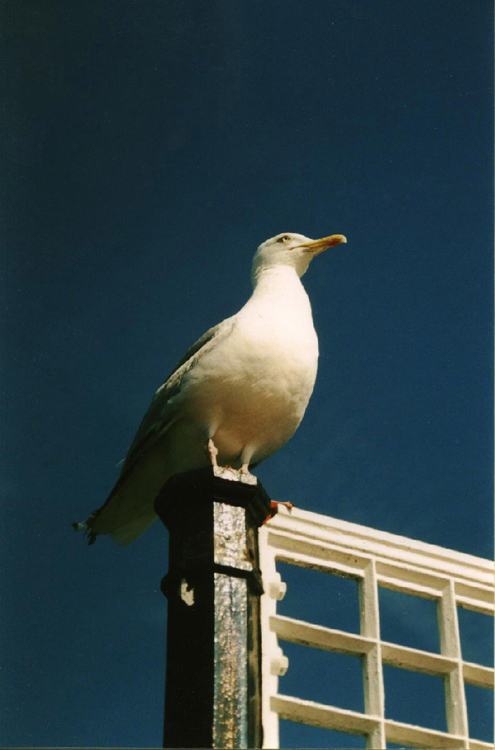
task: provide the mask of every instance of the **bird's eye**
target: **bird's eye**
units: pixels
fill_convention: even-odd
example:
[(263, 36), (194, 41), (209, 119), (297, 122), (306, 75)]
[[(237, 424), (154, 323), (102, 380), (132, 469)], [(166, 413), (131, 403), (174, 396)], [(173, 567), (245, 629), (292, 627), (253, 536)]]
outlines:
[(283, 237), (279, 238), (278, 242), (283, 242), (285, 243), (290, 241), (290, 239), (291, 239), (289, 235), (284, 235)]

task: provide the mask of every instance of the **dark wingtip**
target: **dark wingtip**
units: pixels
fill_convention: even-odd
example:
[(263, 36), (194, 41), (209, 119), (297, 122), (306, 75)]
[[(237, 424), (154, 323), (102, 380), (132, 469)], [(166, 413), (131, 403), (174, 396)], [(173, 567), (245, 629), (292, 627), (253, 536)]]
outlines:
[(93, 530), (93, 524), (97, 515), (97, 512), (94, 512), (82, 523), (75, 522), (71, 524), (72, 528), (76, 531), (83, 531), (85, 536), (88, 538), (88, 545), (92, 545), (96, 540), (97, 534)]

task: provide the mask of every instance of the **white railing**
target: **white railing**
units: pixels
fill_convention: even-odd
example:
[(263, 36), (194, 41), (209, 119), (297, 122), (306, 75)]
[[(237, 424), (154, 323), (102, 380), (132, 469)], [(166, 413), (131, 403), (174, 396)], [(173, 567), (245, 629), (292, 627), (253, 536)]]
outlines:
[[(351, 734), (364, 735), (369, 748), (385, 748), (388, 742), (414, 747), (465, 748), (476, 750), (493, 747), (490, 743), (470, 738), (464, 683), (493, 689), (494, 670), (476, 663), (467, 662), (462, 659), (457, 609), (461, 607), (490, 615), (494, 614), (494, 566), (491, 561), (298, 509), (288, 510), (281, 505), (279, 513), (260, 530), (260, 554), (265, 593), (261, 598), (263, 698), (262, 716), (265, 748), (279, 748), (279, 718)], [(361, 658), (363, 675), (364, 713), (279, 694), (279, 677), (287, 671), (288, 663), (278, 642), (285, 641)], [(277, 561), (357, 580), (359, 589), (360, 635), (278, 615), (276, 603), (284, 597), (286, 587), (276, 569)], [(418, 725), (403, 723), (386, 718), (383, 664), (444, 678), (447, 733), (421, 726), (421, 715), (417, 719)], [(382, 641), (380, 637), (379, 587), (437, 601), (440, 654)]]

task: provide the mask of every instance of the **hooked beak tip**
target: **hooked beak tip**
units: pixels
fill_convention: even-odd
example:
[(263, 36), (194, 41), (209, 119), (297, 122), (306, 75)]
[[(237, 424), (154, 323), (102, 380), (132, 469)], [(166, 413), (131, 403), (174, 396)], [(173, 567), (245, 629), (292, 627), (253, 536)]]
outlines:
[(332, 247), (342, 244), (347, 243), (347, 238), (341, 234), (336, 234), (310, 242), (303, 246), (307, 251), (312, 252), (313, 255), (317, 255)]

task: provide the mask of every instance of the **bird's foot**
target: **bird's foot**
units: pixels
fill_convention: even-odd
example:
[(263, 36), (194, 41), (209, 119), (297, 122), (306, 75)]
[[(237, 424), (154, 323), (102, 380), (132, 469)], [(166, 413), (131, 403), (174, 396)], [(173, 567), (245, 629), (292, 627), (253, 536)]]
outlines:
[(263, 523), (263, 525), (265, 524), (278, 513), (279, 506), (285, 506), (290, 513), (294, 507), (295, 507), (293, 503), (289, 502), (276, 501), (272, 500), (271, 503), (271, 509), (270, 513), (267, 517)]
[(257, 484), (257, 477), (249, 472), (249, 464), (243, 464), (238, 472), (240, 481), (246, 484), (255, 485)]
[(213, 467), (214, 476), (230, 481), (236, 481), (244, 484), (255, 485), (257, 484), (257, 479), (254, 475), (250, 473), (246, 466), (238, 470), (228, 466), (221, 466), (216, 463)]
[(226, 466), (220, 466), (217, 461), (218, 451), (211, 437), (206, 444), (206, 452), (213, 468), (213, 474), (220, 478), (231, 481), (237, 481), (241, 483), (253, 485), (257, 485), (257, 478), (249, 472), (249, 468), (248, 464), (243, 465), (239, 470), (234, 469), (228, 465)]
[(236, 481), (244, 484), (255, 485), (257, 484), (257, 478), (252, 474), (248, 472), (247, 473), (227, 466), (223, 467), (218, 465), (213, 466), (213, 471), (214, 475), (225, 480)]

